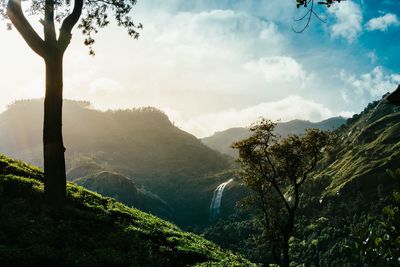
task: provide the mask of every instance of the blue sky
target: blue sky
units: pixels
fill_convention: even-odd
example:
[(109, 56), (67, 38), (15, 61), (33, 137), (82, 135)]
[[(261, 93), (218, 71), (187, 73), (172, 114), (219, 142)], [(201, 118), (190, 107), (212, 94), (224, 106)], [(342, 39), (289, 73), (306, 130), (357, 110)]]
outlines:
[[(97, 108), (126, 108), (149, 105), (158, 107), (166, 112), (176, 125), (200, 137), (231, 127), (247, 126), (261, 116), (284, 121), (296, 118), (317, 121), (333, 116), (342, 115), (348, 116), (363, 109), (368, 103), (379, 98), (385, 93), (394, 89), (400, 82), (400, 56), (398, 52), (400, 31), (400, 7), (394, 0), (377, 1), (373, 0), (347, 1), (329, 8), (319, 8), (315, 10), (327, 21), (323, 24), (314, 18), (309, 28), (302, 34), (293, 33), (292, 27), (302, 27), (292, 19), (301, 16), (305, 10), (296, 8), (292, 0), (229, 0), (173, 0), (169, 1), (153, 0), (139, 0), (134, 13), (136, 19), (145, 25), (139, 41), (130, 40), (124, 31), (113, 26), (101, 31), (96, 39), (96, 54), (94, 58), (88, 56), (78, 31), (74, 33), (73, 43), (67, 52), (65, 60), (65, 98), (90, 100)], [(3, 76), (2, 83), (6, 89), (0, 92), (0, 110), (15, 99), (43, 96), (43, 66), (41, 61), (29, 50), (15, 31), (0, 30), (1, 41), (0, 48), (0, 72)], [(24, 79), (15, 79), (15, 73), (24, 73)], [(38, 28), (38, 23), (33, 18), (32, 23)]]

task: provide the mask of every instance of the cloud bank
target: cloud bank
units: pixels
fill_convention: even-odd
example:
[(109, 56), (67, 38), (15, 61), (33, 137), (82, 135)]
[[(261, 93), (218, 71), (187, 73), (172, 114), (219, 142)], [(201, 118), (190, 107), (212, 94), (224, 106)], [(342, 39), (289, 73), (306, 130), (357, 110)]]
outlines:
[(381, 31), (385, 31), (391, 26), (399, 26), (400, 24), (398, 17), (395, 14), (389, 13), (382, 16), (375, 18), (373, 18), (368, 21), (365, 26), (368, 31), (373, 31), (377, 30)]
[(261, 103), (257, 105), (238, 110), (239, 109), (230, 109), (214, 113), (200, 115), (187, 120), (182, 120), (176, 112), (169, 110), (165, 110), (173, 122), (184, 130), (194, 134), (198, 137), (204, 137), (212, 135), (214, 132), (223, 130), (234, 127), (246, 127), (250, 125), (261, 117), (264, 117), (276, 121), (288, 121), (296, 119), (310, 120), (316, 122), (335, 116), (350, 116), (354, 112), (345, 112), (335, 113), (323, 105), (314, 101), (306, 99), (297, 95), (292, 95), (280, 100)]

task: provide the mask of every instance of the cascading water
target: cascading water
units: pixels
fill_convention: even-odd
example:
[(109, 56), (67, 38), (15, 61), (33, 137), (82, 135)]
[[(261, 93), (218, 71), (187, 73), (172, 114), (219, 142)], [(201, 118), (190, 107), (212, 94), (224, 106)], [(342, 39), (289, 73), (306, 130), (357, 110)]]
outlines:
[(219, 185), (214, 191), (213, 196), (210, 207), (210, 212), (211, 218), (212, 218), (218, 215), (220, 212), (221, 201), (223, 192), (225, 188), (229, 183), (233, 181), (233, 179), (231, 179)]

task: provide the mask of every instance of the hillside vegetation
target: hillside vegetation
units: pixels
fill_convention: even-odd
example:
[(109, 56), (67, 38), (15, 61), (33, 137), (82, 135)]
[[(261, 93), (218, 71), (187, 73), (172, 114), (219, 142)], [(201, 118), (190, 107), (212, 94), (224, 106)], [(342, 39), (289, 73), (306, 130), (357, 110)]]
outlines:
[(171, 220), (173, 215), (171, 208), (162, 200), (150, 192), (148, 192), (142, 188), (138, 188), (132, 180), (120, 174), (106, 171), (102, 171), (92, 175), (89, 175), (73, 180), (73, 182), (88, 189), (96, 192), (102, 195), (112, 197), (128, 206), (132, 206), (143, 211), (152, 213), (162, 217), (163, 218)]
[[(384, 98), (370, 104), (359, 114), (355, 115), (335, 131), (336, 138), (332, 149), (326, 152), (323, 159), (302, 192), (303, 200), (300, 204), (295, 236), (291, 241), (291, 253), (294, 263), (310, 266), (372, 266), (367, 261), (363, 263), (359, 260), (365, 256), (362, 248), (371, 238), (370, 233), (373, 225), (385, 219), (384, 209), (389, 210), (386, 206), (396, 206), (392, 193), (400, 188), (398, 181), (393, 177), (400, 173), (400, 108), (390, 104)], [(239, 210), (230, 212), (242, 195), (246, 195), (239, 183), (233, 184), (224, 193), (227, 197), (222, 199), (222, 218), (211, 227), (205, 231), (205, 236), (217, 242), (223, 246), (240, 252), (255, 262), (261, 262), (268, 263), (265, 258), (265, 252), (257, 243), (257, 236), (261, 236), (259, 226), (249, 219), (249, 213)], [(386, 237), (389, 242), (398, 242)], [(391, 231), (398, 233), (398, 228)]]
[(337, 138), (334, 149), (326, 157), (321, 169), (316, 172), (316, 180), (327, 184), (323, 192), (322, 196), (342, 195), (348, 193), (359, 191), (367, 194), (376, 193), (377, 186), (380, 185), (384, 188), (389, 189), (393, 188), (393, 184), (389, 183), (390, 179), (387, 170), (393, 170), (400, 167), (400, 107), (389, 104), (383, 99), (369, 104), (362, 113), (355, 115), (344, 125), (336, 132)]
[(228, 251), (224, 251), (214, 244), (192, 233), (182, 232), (179, 228), (172, 224), (133, 208), (129, 208), (113, 199), (94, 193), (72, 183), (67, 184), (68, 203), (64, 208), (56, 210), (50, 208), (44, 204), (42, 176), (42, 170), (0, 155), (0, 266), (211, 266), (253, 266), (250, 262)]
[[(164, 113), (154, 108), (145, 108), (102, 112), (91, 108), (89, 102), (65, 100), (64, 104), (63, 121), (63, 131), (69, 180), (82, 179), (78, 183), (91, 189), (115, 198), (127, 204), (142, 208), (164, 218), (173, 218), (174, 222), (181, 226), (205, 225), (208, 221), (208, 209), (213, 190), (220, 181), (212, 175), (226, 169), (230, 165), (229, 158), (205, 146), (194, 136), (175, 127)], [(38, 166), (42, 166), (42, 121), (43, 107), (42, 100), (27, 100), (16, 102), (0, 115), (0, 152)], [(132, 188), (132, 194), (139, 192), (140, 198), (133, 199), (127, 188)], [(156, 204), (155, 199), (160, 200)]]
[[(79, 165), (83, 160), (94, 161), (101, 165), (109, 165), (123, 173), (128, 173), (139, 180), (144, 176), (159, 176), (167, 173), (185, 171), (192, 174), (220, 170), (227, 166), (226, 158), (206, 147), (192, 135), (181, 130), (173, 125), (165, 114), (159, 110), (151, 107), (125, 110), (108, 111), (104, 112), (92, 109), (89, 102), (65, 100), (63, 115), (63, 133), (65, 140), (67, 162), (70, 168)], [(43, 109), (42, 100), (21, 100), (11, 104), (7, 110), (0, 114), (0, 151), (15, 158), (18, 158), (42, 167), (42, 117)]]

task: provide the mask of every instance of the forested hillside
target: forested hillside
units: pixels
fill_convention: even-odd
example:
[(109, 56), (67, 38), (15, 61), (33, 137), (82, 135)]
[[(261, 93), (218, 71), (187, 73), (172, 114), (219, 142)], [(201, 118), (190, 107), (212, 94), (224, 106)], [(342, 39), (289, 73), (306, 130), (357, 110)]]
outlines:
[[(168, 216), (181, 226), (201, 224), (208, 222), (208, 206), (212, 196), (212, 191), (219, 182), (213, 175), (229, 167), (229, 159), (204, 145), (195, 137), (181, 130), (173, 125), (165, 114), (154, 108), (145, 108), (102, 112), (90, 108), (90, 103), (81, 101), (64, 101), (63, 125), (68, 175), (70, 180), (87, 177), (91, 177), (77, 182), (89, 188), (116, 198), (131, 206), (132, 201), (128, 200), (127, 189), (113, 182), (113, 191), (101, 189), (98, 176), (100, 172), (116, 173), (121, 177), (131, 179), (140, 190), (150, 192), (159, 200), (160, 208), (151, 207), (154, 203), (154, 198), (141, 198), (150, 202), (135, 205), (137, 206), (147, 206), (145, 210), (152, 211), (161, 216), (165, 216), (166, 204), (171, 208)], [(42, 117), (43, 109), (42, 100), (15, 101), (8, 109), (0, 115), (0, 149), (3, 153), (36, 165), (42, 166)], [(116, 176), (110, 175), (111, 180)]]

